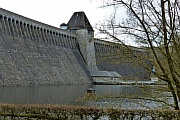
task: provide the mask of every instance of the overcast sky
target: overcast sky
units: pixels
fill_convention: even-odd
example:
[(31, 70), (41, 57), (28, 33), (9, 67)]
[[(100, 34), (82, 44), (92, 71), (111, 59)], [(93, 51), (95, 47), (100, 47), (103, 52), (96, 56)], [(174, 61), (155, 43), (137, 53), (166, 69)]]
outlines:
[[(58, 27), (63, 23), (67, 23), (73, 14), (74, 12), (83, 11), (84, 11), (90, 22), (93, 28), (94, 27), (95, 27), (97, 23), (101, 22), (102, 23), (106, 18), (106, 21), (113, 12), (114, 14), (114, 9), (111, 7), (106, 8), (102, 8), (103, 2), (105, 0), (0, 0), (0, 7), (2, 8), (21, 15), (52, 26)], [(115, 18), (119, 21), (124, 18), (126, 16), (123, 11), (119, 6), (117, 13), (118, 11), (118, 15)], [(101, 38), (105, 36), (100, 34), (97, 32), (99, 31), (94, 28), (95, 32), (95, 37), (97, 38)]]
[(80, 11), (84, 11), (86, 14), (89, 20), (92, 25), (93, 26), (100, 21), (101, 21), (113, 11), (108, 8), (103, 8), (105, 9), (99, 8), (102, 4), (102, 1), (104, 0), (0, 0), (0, 7), (10, 11), (27, 17), (44, 23), (57, 27), (62, 23), (67, 23), (70, 18), (74, 12)]

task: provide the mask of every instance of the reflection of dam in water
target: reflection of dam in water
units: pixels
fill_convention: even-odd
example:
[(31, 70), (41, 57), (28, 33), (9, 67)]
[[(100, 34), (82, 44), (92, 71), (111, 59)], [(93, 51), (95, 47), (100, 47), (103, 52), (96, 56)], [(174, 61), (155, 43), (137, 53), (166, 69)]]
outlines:
[[(28, 87), (1, 87), (0, 90), (0, 102), (5, 103), (27, 104), (59, 104), (80, 105), (96, 106), (103, 107), (120, 107), (129, 109), (138, 108), (144, 108), (136, 103), (140, 102), (136, 99), (135, 100), (131, 99), (127, 99), (122, 97), (118, 98), (112, 98), (112, 96), (129, 96), (134, 97), (132, 96), (140, 97), (144, 97), (148, 94), (149, 95), (154, 94), (152, 89), (148, 89), (145, 91), (144, 89), (129, 85), (92, 85), (94, 86), (88, 85), (66, 85), (62, 86), (42, 86), (34, 87), (36, 86)], [(96, 99), (92, 99), (84, 101), (76, 101), (83, 97), (86, 95), (86, 91), (90, 88), (96, 89), (95, 90), (95, 94), (101, 98)], [(153, 108), (160, 104), (150, 101), (145, 101), (141, 100), (142, 104), (148, 105), (149, 106)], [(105, 96), (106, 97), (101, 97), (101, 96)]]
[[(144, 95), (142, 89), (127, 85), (93, 85), (95, 86), (87, 85), (64, 85), (62, 86), (41, 86), (35, 87), (37, 86), (27, 87), (1, 87), (0, 90), (0, 102), (17, 103), (21, 103), (21, 104), (25, 103), (26, 104), (30, 103), (39, 104), (43, 103), (48, 104), (59, 104), (64, 103), (71, 104), (75, 104), (77, 99), (83, 96), (89, 88), (94, 88), (95, 90), (95, 94), (100, 95), (108, 95), (106, 94), (113, 95), (117, 95), (117, 94), (121, 95), (121, 94), (125, 95), (129, 95), (133, 96), (134, 95), (138, 95), (142, 96)], [(148, 92), (151, 93), (151, 91)]]
[(82, 97), (90, 86), (88, 85), (64, 85), (62, 86), (47, 86), (29, 87), (0, 87), (0, 102), (7, 103), (28, 104), (67, 104), (74, 104), (78, 98)]

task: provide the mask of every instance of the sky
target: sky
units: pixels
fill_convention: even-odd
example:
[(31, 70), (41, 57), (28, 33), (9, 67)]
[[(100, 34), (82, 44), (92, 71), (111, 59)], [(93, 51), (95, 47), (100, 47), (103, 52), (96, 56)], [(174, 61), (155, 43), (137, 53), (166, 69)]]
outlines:
[[(98, 38), (104, 38), (104, 35), (98, 33), (100, 32), (94, 28), (98, 26), (96, 25), (102, 23), (106, 20), (114, 13), (114, 11), (113, 7), (108, 7), (102, 8), (103, 2), (105, 0), (0, 0), (0, 7), (7, 10), (15, 13), (46, 24), (57, 27), (59, 28), (61, 23), (68, 23), (69, 19), (70, 19), (74, 12), (83, 11), (84, 11), (87, 17), (95, 31), (95, 37)], [(124, 19), (125, 15), (123, 11), (122, 8), (118, 8), (118, 16), (118, 20)]]
[(0, 0), (0, 7), (2, 8), (21, 15), (50, 25), (57, 27), (59, 27), (61, 23), (67, 23), (74, 12), (83, 11), (85, 12), (92, 26), (95, 26), (95, 24), (102, 20), (111, 14), (112, 10), (109, 8), (100, 8), (102, 5), (103, 0)]

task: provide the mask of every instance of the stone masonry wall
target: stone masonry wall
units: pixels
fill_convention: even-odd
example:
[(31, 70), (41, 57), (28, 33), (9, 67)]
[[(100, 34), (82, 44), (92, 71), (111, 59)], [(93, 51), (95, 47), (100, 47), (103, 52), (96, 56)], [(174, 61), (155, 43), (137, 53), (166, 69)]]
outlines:
[(13, 13), (0, 8), (0, 86), (23, 86), (46, 85), (53, 85), (76, 84), (82, 84), (91, 83), (90, 73), (87, 68), (84, 60), (79, 52), (77, 39), (77, 35), (73, 33), (56, 28), (33, 20), (24, 17)]
[[(97, 66), (99, 70), (104, 71), (115, 71), (120, 74), (123, 78), (123, 79), (136, 80), (150, 80), (150, 77), (151, 71), (149, 71), (144, 67), (141, 66), (145, 66), (151, 69), (152, 65), (149, 60), (141, 60), (141, 62), (139, 58), (137, 58), (132, 54), (143, 56), (148, 56), (148, 52), (145, 50), (138, 48), (132, 48), (132, 50), (130, 53), (128, 49), (122, 45), (110, 42), (105, 41), (101, 41), (95, 40), (95, 44), (96, 62)], [(140, 63), (138, 62), (140, 61)]]

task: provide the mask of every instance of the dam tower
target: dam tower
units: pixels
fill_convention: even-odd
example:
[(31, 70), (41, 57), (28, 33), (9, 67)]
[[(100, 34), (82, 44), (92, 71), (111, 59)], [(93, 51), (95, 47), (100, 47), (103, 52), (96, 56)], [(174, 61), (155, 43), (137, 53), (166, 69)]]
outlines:
[(79, 47), (80, 51), (90, 70), (90, 71), (95, 70), (97, 70), (95, 55), (94, 42), (94, 31), (87, 17), (84, 12), (75, 12), (72, 16), (67, 24), (67, 30), (69, 30), (69, 31), (77, 33), (79, 38), (78, 37)]

